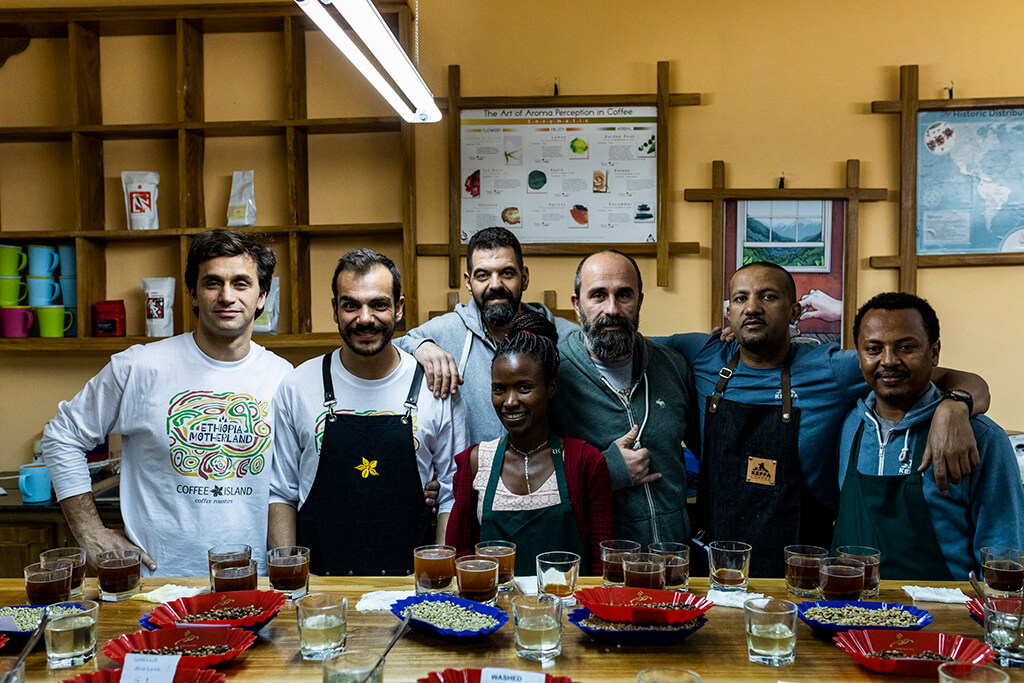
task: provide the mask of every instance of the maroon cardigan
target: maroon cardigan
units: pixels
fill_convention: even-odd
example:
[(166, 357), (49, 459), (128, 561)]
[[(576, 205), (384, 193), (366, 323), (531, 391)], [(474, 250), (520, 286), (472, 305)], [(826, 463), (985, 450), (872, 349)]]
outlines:
[[(567, 489), (577, 527), (584, 545), (589, 551), (589, 566), (592, 574), (600, 574), (601, 568), (600, 542), (613, 538), (614, 528), (610, 475), (604, 456), (586, 442), (565, 436), (563, 447), (563, 458)], [(480, 524), (476, 516), (478, 494), (473, 488), (474, 475), (470, 466), (470, 454), (476, 444), (456, 456), (457, 471), (453, 483), (455, 501), (449, 517), (446, 535), (446, 543), (455, 547), (459, 556), (473, 551), (480, 534)]]

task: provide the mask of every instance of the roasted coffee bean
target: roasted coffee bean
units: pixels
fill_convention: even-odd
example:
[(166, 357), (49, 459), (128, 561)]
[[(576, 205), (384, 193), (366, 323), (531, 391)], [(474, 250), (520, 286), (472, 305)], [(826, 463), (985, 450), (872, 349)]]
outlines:
[(177, 623), (189, 623), (205, 621), (233, 620), (260, 615), (264, 611), (260, 608), (255, 606), (248, 606), (244, 607), (239, 607), (216, 609), (209, 610), (201, 613), (193, 614), (188, 615), (178, 620)]
[(895, 659), (914, 659), (932, 661), (939, 661), (943, 662), (954, 661), (953, 658), (930, 650), (925, 650), (919, 653), (907, 653), (894, 650), (885, 650), (881, 651), (874, 651), (867, 654), (867, 657), (879, 658), (888, 660)]
[(220, 644), (216, 645), (207, 645), (192, 649), (188, 649), (179, 647), (170, 647), (154, 648), (135, 650), (137, 654), (165, 655), (177, 655), (195, 657), (223, 654), (229, 652), (231, 648), (226, 644)]
[(580, 624), (592, 629), (606, 631), (674, 631), (685, 630), (691, 627), (691, 624), (656, 625), (654, 624), (634, 624), (630, 622), (616, 622), (603, 620), (595, 616), (592, 616), (580, 621)]

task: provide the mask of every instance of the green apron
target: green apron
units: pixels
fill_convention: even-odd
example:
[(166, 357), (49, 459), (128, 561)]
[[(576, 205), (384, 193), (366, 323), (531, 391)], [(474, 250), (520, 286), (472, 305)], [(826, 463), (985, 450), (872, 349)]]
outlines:
[(505, 511), (496, 511), (492, 509), (495, 492), (501, 476), (508, 438), (504, 437), (499, 444), (495, 454), (483, 503), (480, 536), (480, 541), (507, 540), (516, 543), (515, 575), (532, 575), (536, 573), (535, 559), (538, 554), (550, 551), (571, 551), (581, 556), (580, 574), (590, 574), (589, 555), (586, 551), (576, 523), (567, 489), (561, 448), (553, 434), (549, 436), (555, 475), (557, 483), (560, 501), (559, 505), (535, 510)]
[(918, 471), (927, 439), (921, 434), (915, 443), (910, 474), (891, 476), (873, 476), (861, 474), (857, 469), (864, 426), (862, 422), (856, 433), (843, 485), (832, 548), (844, 545), (867, 545), (881, 550), (880, 577), (887, 579), (912, 580), (953, 580), (934, 530), (923, 493), (923, 475)]

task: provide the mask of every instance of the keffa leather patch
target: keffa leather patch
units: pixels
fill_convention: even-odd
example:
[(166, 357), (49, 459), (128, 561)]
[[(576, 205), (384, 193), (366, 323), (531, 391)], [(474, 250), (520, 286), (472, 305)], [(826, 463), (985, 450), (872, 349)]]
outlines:
[(754, 483), (774, 487), (776, 484), (776, 471), (777, 461), (769, 459), (753, 457), (748, 457), (748, 461), (746, 479), (747, 483)]

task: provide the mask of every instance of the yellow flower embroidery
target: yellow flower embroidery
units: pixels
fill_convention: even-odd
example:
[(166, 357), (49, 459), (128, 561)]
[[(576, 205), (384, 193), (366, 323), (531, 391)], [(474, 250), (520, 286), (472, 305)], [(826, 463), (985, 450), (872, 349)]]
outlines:
[(378, 476), (378, 472), (375, 470), (378, 460), (369, 461), (364, 457), (362, 460), (362, 464), (354, 467), (361, 472), (362, 478), (367, 478), (371, 475)]

